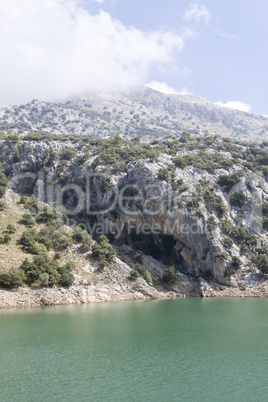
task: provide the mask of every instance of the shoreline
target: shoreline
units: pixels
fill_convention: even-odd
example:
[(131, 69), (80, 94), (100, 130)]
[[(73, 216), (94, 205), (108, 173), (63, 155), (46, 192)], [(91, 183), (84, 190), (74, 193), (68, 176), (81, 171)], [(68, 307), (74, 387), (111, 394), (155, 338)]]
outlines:
[(0, 289), (0, 310), (4, 309), (48, 306), (80, 304), (120, 301), (164, 299), (170, 299), (192, 297), (197, 297), (206, 298), (210, 297), (219, 298), (268, 298), (268, 286), (267, 281), (254, 287), (243, 289), (236, 287), (229, 287), (207, 282), (200, 280), (191, 290), (184, 292), (176, 286), (172, 286), (168, 289), (161, 286), (154, 287), (152, 286), (145, 286), (144, 283), (137, 283), (127, 289), (122, 287), (120, 284), (110, 286), (101, 284), (85, 286), (79, 285), (73, 286), (68, 289), (55, 286), (51, 288), (30, 288), (24, 287), (13, 290)]

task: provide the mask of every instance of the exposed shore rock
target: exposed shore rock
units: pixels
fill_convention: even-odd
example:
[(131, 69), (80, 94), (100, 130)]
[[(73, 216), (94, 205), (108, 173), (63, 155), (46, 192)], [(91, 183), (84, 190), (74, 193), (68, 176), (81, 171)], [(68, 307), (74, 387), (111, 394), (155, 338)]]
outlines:
[(119, 285), (101, 285), (79, 286), (74, 286), (68, 289), (58, 287), (48, 288), (22, 288), (15, 290), (0, 290), (0, 309), (19, 307), (33, 307), (53, 305), (62, 305), (101, 302), (133, 300), (160, 299), (175, 298), (184, 295), (171, 291), (158, 290), (153, 287), (147, 286), (141, 283), (136, 283), (135, 285), (124, 288)]
[(166, 288), (159, 286), (154, 287), (147, 284), (141, 279), (135, 282), (130, 282), (126, 284), (110, 284), (80, 285), (73, 286), (68, 289), (54, 286), (53, 288), (32, 288), (24, 287), (14, 290), (0, 290), (0, 309), (27, 307), (34, 307), (58, 305), (81, 304), (85, 303), (102, 302), (157, 299), (165, 299), (185, 297), (215, 297), (219, 298), (240, 297), (238, 298), (253, 297), (264, 298), (268, 297), (268, 280), (253, 286), (236, 286), (230, 287), (211, 282), (209, 283), (202, 279), (197, 280), (191, 279), (180, 273), (179, 282)]

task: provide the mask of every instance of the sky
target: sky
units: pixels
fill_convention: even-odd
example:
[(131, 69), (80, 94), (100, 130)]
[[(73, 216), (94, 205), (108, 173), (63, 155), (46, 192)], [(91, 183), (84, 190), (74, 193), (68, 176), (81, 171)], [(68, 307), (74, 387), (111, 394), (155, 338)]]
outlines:
[(89, 91), (107, 91), (141, 85), (145, 85), (165, 93), (178, 93), (202, 96), (220, 105), (258, 114), (268, 115), (267, 95), (268, 91), (268, 26), (267, 22), (268, 10), (268, 0), (193, 0), (22, 0), (0, 0), (0, 50), (2, 55), (0, 65), (0, 105), (25, 103), (35, 99), (50, 101), (64, 100), (73, 95), (79, 95)]

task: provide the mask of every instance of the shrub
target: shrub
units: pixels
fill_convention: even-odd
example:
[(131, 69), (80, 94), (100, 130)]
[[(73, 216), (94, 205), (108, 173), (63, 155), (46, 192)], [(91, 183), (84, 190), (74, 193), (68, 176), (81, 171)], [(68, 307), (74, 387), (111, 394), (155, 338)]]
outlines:
[(86, 230), (82, 230), (82, 228), (78, 226), (79, 227), (75, 227), (73, 231), (73, 235), (72, 237), (75, 243), (81, 243), (82, 245), (82, 247), (91, 247), (93, 243), (92, 239), (88, 232)]
[(15, 225), (11, 224), (8, 224), (6, 230), (4, 230), (8, 233), (13, 234), (15, 233), (17, 229)]
[(65, 249), (69, 247), (73, 244), (73, 240), (69, 233), (66, 231), (64, 227), (54, 231), (52, 237), (54, 249), (61, 250)]
[(56, 284), (60, 284), (67, 287), (72, 285), (74, 278), (70, 271), (74, 268), (74, 264), (65, 264), (64, 266), (60, 266), (56, 260), (52, 259), (45, 253), (35, 256), (33, 262), (29, 262), (27, 259), (23, 261), (20, 268), (25, 274), (25, 281), (29, 286), (35, 283), (39, 283), (43, 286), (52, 286)]
[(33, 227), (35, 225), (35, 221), (34, 217), (29, 213), (28, 212), (24, 213), (22, 217), (19, 222), (19, 223), (24, 225), (28, 227)]
[(47, 249), (45, 245), (41, 243), (36, 242), (32, 245), (31, 249), (31, 253), (34, 254), (42, 254), (47, 252)]
[(262, 273), (267, 274), (268, 274), (268, 256), (264, 254), (260, 254), (258, 257), (257, 261), (257, 265), (259, 269), (260, 269)]
[(111, 263), (116, 253), (112, 246), (110, 245), (108, 240), (106, 236), (102, 235), (98, 238), (98, 239), (96, 243), (93, 244), (92, 249), (92, 256), (98, 258), (100, 268), (103, 268)]
[(12, 278), (10, 273), (0, 273), (0, 287), (10, 289), (8, 288), (12, 288)]
[(237, 242), (240, 243), (246, 238), (247, 234), (240, 226), (233, 226), (231, 221), (227, 220), (221, 220), (222, 228), (223, 232), (230, 236), (232, 238)]
[(40, 243), (45, 246), (45, 247), (48, 251), (52, 249), (53, 249), (53, 243), (52, 239), (44, 234), (45, 235), (42, 235), (43, 231), (42, 229), (36, 237), (35, 236), (36, 241), (40, 244)]
[(74, 281), (74, 275), (70, 273), (65, 273), (63, 274), (62, 274), (59, 281), (59, 285), (63, 286), (64, 287), (69, 287), (73, 285)]
[(249, 247), (257, 246), (258, 242), (258, 237), (254, 235), (247, 235), (244, 240), (244, 244), (248, 247), (251, 248)]
[(213, 194), (213, 193), (210, 188), (205, 188), (203, 195), (204, 199), (207, 209), (211, 209), (216, 211), (219, 217), (222, 217), (227, 210), (227, 209), (221, 197), (222, 196), (217, 196)]
[(5, 174), (2, 171), (2, 166), (0, 163), (0, 198), (1, 198), (5, 195), (6, 191), (7, 188), (9, 183), (7, 178)]
[(233, 245), (233, 240), (229, 237), (227, 237), (223, 239), (223, 243), (226, 248), (231, 248)]
[(31, 252), (33, 246), (35, 242), (36, 231), (32, 229), (33, 230), (28, 230), (23, 232), (19, 240), (19, 244), (23, 246), (22, 247), (23, 251), (30, 252)]
[(242, 262), (239, 257), (233, 255), (232, 260), (229, 266), (225, 271), (225, 276), (230, 276), (234, 274), (240, 267), (242, 264)]
[(7, 142), (15, 143), (19, 141), (20, 139), (18, 135), (13, 134), (9, 134), (7, 138)]
[(240, 180), (243, 175), (243, 171), (242, 170), (233, 174), (227, 175), (223, 175), (219, 176), (218, 183), (221, 186), (225, 188), (227, 192), (229, 192), (233, 186), (237, 184)]
[(240, 192), (233, 193), (230, 198), (230, 203), (232, 206), (236, 206), (240, 208), (243, 206), (246, 198), (245, 193), (244, 195), (243, 191), (238, 191)]
[(40, 285), (44, 287), (48, 286), (49, 284), (49, 274), (45, 272), (46, 273), (41, 273), (39, 276)]
[(139, 255), (135, 255), (133, 259), (135, 260), (133, 261), (135, 261), (139, 264), (143, 264), (143, 255), (141, 254), (137, 254)]
[(253, 255), (251, 259), (257, 266), (261, 271), (262, 273), (267, 274), (268, 274), (268, 247), (266, 246), (264, 247), (255, 249), (256, 254)]
[(26, 279), (25, 275), (23, 271), (20, 270), (16, 272), (0, 273), (0, 287), (7, 288), (5, 289), (10, 289), (15, 287), (19, 287), (23, 285), (24, 284)]
[(214, 216), (212, 215), (208, 217), (208, 225), (210, 230), (212, 230), (216, 228), (217, 227), (217, 223)]
[(21, 270), (18, 271), (11, 274), (12, 286), (13, 287), (20, 287), (24, 285), (26, 280), (26, 277), (23, 271)]
[(0, 237), (0, 244), (8, 244), (11, 240), (11, 235), (10, 237), (9, 233), (5, 233), (3, 237)]
[(135, 264), (134, 270), (135, 270), (140, 274), (141, 274), (147, 283), (150, 284), (152, 283), (152, 279), (151, 275), (147, 269), (141, 265), (139, 264)]
[(174, 267), (175, 266), (171, 266), (171, 267), (165, 269), (163, 275), (163, 281), (166, 282), (176, 282), (177, 278), (176, 271)]
[(136, 270), (132, 270), (130, 273), (130, 278), (133, 280), (137, 280), (139, 277), (140, 276), (138, 271)]
[(238, 270), (242, 264), (242, 261), (238, 258), (240, 257), (234, 256), (232, 258), (231, 267), (235, 269), (236, 270)]
[(64, 160), (71, 160), (76, 154), (76, 153), (75, 149), (71, 148), (66, 148), (62, 150), (61, 158)]
[(178, 156), (174, 158), (173, 159), (173, 163), (174, 163), (176, 167), (178, 167), (182, 169), (186, 167), (187, 165), (186, 161), (182, 158), (182, 157)]
[(160, 168), (158, 172), (158, 176), (159, 180), (163, 180), (167, 181), (169, 174), (169, 172), (167, 168)]

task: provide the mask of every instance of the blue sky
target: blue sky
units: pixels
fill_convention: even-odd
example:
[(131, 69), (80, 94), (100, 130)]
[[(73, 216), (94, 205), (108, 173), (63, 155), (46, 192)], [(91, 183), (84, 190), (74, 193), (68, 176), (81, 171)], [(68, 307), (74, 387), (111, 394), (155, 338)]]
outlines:
[(268, 26), (267, 22), (268, 4), (267, 0), (207, 0), (199, 1), (177, 0), (154, 1), (150, 0), (22, 0), (0, 0), (0, 51), (5, 55), (0, 66), (0, 104), (25, 102), (35, 98), (47, 100), (55, 100), (90, 90), (101, 90), (148, 84), (152, 87), (168, 93), (190, 93), (208, 98), (212, 101), (255, 113), (268, 115), (267, 95), (268, 91), (267, 73), (268, 69)]

